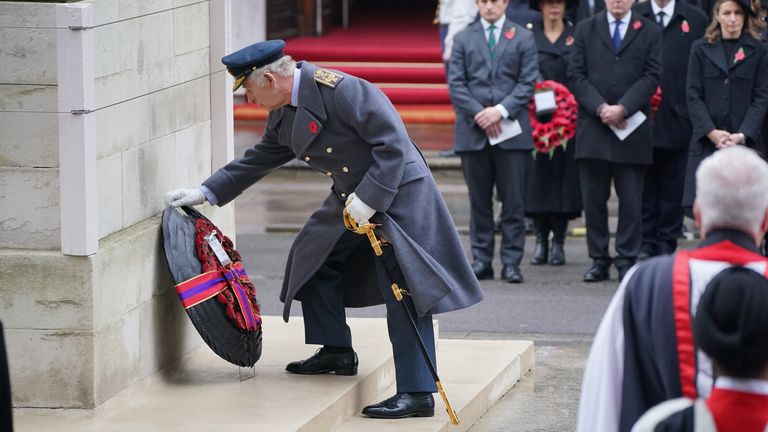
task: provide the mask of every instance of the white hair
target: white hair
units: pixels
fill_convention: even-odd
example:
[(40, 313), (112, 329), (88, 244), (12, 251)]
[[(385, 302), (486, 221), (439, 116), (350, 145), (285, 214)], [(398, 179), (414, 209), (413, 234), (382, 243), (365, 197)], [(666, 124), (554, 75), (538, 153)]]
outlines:
[(290, 55), (286, 55), (271, 63), (261, 67), (249, 74), (246, 80), (250, 80), (260, 87), (266, 86), (267, 82), (264, 74), (267, 72), (271, 72), (279, 76), (286, 77), (293, 75), (295, 67), (295, 62)]
[(716, 151), (713, 155), (703, 160), (696, 171), (696, 201), (699, 208), (701, 229), (705, 233), (718, 228), (731, 228), (755, 234), (760, 232), (760, 227), (768, 207), (768, 165), (754, 150), (741, 146), (734, 146)]

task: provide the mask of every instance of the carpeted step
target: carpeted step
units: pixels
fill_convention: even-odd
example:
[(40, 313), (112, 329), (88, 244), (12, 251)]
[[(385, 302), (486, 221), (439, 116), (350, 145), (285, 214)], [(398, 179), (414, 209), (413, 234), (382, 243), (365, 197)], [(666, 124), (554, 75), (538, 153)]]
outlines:
[[(452, 105), (448, 104), (408, 104), (404, 105), (395, 105), (396, 109), (405, 123), (440, 124), (453, 124), (455, 121), (455, 115)], [(236, 121), (262, 121), (266, 120), (268, 113), (265, 109), (256, 104), (235, 104), (234, 109), (234, 117)]]
[(438, 104), (451, 104), (448, 88), (446, 84), (408, 84), (404, 83), (400, 84), (378, 83), (377, 85), (387, 96), (393, 104), (425, 104), (429, 105)]
[(446, 83), (445, 66), (441, 63), (408, 63), (400, 62), (396, 63), (390, 62), (317, 62), (316, 64), (324, 68), (338, 70), (371, 82), (398, 83), (417, 83), (440, 84)]

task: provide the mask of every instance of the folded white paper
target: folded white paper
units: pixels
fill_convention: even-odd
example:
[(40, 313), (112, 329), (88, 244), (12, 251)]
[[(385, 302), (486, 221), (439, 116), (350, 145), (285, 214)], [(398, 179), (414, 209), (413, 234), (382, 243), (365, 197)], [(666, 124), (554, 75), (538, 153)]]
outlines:
[(630, 134), (646, 120), (646, 115), (641, 111), (637, 111), (636, 113), (626, 119), (626, 127), (623, 129), (619, 129), (613, 125), (609, 125), (609, 126), (616, 136), (622, 141), (626, 139)]
[(509, 139), (521, 134), (522, 132), (521, 126), (517, 120), (503, 119), (501, 122), (501, 132), (497, 137), (493, 138), (489, 138), (489, 142), (491, 145), (495, 145), (501, 142)]

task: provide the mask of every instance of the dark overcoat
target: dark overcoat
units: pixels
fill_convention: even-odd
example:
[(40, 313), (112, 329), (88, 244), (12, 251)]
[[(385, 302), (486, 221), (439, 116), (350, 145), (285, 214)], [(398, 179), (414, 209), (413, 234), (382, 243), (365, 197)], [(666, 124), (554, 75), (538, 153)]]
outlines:
[(576, 150), (576, 159), (593, 159), (616, 163), (637, 164), (650, 164), (652, 160), (652, 122), (647, 120), (623, 141), (619, 140), (608, 126), (602, 123), (596, 112), (602, 103), (623, 105), (629, 117), (640, 110), (648, 117), (650, 113), (650, 101), (657, 88), (662, 70), (661, 57), (661, 32), (657, 24), (636, 14), (631, 14), (631, 21), (617, 53), (615, 54), (605, 10), (591, 18), (585, 20), (578, 24), (568, 70), (569, 85), (579, 104)]
[[(653, 147), (681, 150), (686, 150), (690, 142), (692, 127), (686, 101), (686, 84), (689, 56), (692, 44), (703, 35), (709, 20), (699, 8), (684, 1), (676, 1), (673, 14), (662, 31), (663, 42), (662, 49), (663, 70), (660, 83), (662, 91), (661, 103), (654, 117), (653, 128)], [(650, 1), (636, 4), (633, 11), (650, 20), (656, 20)]]
[(452, 103), (456, 112), (455, 135), (455, 148), (457, 152), (482, 150), (488, 142), (488, 138), (484, 130), (478, 126), (473, 117), (484, 108), (502, 104), (508, 112), (510, 119), (518, 119), (523, 133), (497, 144), (503, 150), (529, 150), (533, 148), (528, 108), (538, 74), (538, 66), (536, 50), (532, 32), (506, 18), (495, 51), (495, 60), (491, 59), (485, 34), (480, 19), (474, 22), (455, 36), (450, 63), (448, 81)]
[[(525, 211), (527, 215), (556, 214), (578, 217), (582, 209), (581, 196), (577, 164), (574, 158), (575, 150), (575, 137), (569, 140), (564, 151), (561, 146), (553, 152), (551, 159), (547, 154), (537, 153), (527, 180)], [(552, 80), (567, 86), (567, 68), (571, 50), (574, 40), (573, 36), (575, 27), (566, 21), (563, 33), (554, 44), (544, 34), (542, 21), (532, 23), (531, 27), (538, 51), (539, 71), (540, 80)]]
[[(311, 216), (294, 241), (288, 257), (280, 299), (285, 303), (283, 317), (287, 322), (292, 301), (321, 266), (344, 231), (342, 212), (348, 195), (354, 191), (360, 199), (378, 212), (373, 219), (383, 224), (381, 232), (394, 248), (418, 313), (422, 315), (452, 311), (470, 306), (484, 297), (471, 269), (451, 217), (422, 155), (409, 138), (398, 114), (386, 96), (375, 86), (363, 80), (334, 71), (329, 72), (338, 79), (334, 87), (320, 83), (315, 78), (318, 67), (304, 61), (296, 66), (301, 68), (298, 107), (285, 106), (270, 112), (263, 139), (238, 159), (221, 168), (203, 183), (217, 196), (219, 205), (226, 204), (273, 170), (294, 158), (298, 158), (324, 174), (332, 181), (331, 193)], [(368, 242), (364, 242), (346, 263), (342, 281), (346, 306), (357, 307), (383, 303), (377, 280), (375, 258)]]
[(768, 51), (765, 44), (743, 33), (737, 44), (736, 50), (743, 48), (744, 55), (742, 60), (730, 59), (726, 60), (721, 40), (709, 43), (704, 39), (697, 40), (692, 47), (688, 71), (687, 92), (688, 106), (693, 126), (693, 134), (691, 139), (683, 200), (683, 207), (692, 207), (695, 196), (695, 172), (702, 160), (715, 152), (716, 148), (706, 135), (715, 128), (735, 133), (740, 132), (745, 134), (747, 146), (762, 152), (761, 130), (768, 105)]

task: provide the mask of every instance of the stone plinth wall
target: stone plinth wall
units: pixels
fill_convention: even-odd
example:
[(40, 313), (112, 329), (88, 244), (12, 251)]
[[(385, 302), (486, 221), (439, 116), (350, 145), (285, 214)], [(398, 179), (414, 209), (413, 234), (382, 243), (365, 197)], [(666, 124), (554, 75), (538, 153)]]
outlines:
[[(160, 222), (164, 193), (173, 188), (196, 186), (211, 173), (212, 158), (231, 153), (231, 134), (222, 133), (222, 113), (211, 108), (227, 88), (223, 68), (213, 60), (224, 48), (210, 36), (229, 27), (215, 21), (228, 16), (228, 0), (95, 0), (88, 2), (63, 4), (0, 2), (0, 250), (0, 317), (6, 329), (14, 406), (92, 408), (201, 343), (175, 296), (162, 252)], [(92, 151), (83, 153), (95, 170), (85, 176), (96, 191), (83, 193), (91, 218), (83, 226), (96, 231), (98, 242), (91, 252), (69, 256), (62, 253), (65, 236), (61, 203), (77, 190), (66, 189), (60, 168), (66, 156), (60, 150), (81, 145), (60, 129), (69, 117), (85, 120), (85, 141), (91, 140)], [(83, 112), (61, 111), (60, 98), (72, 89), (61, 65), (62, 33), (81, 32), (92, 58), (84, 62), (91, 74), (86, 76)], [(84, 30), (61, 27), (61, 7), (87, 7), (90, 21)], [(203, 211), (229, 235), (234, 236), (233, 208), (213, 209), (206, 206)]]

